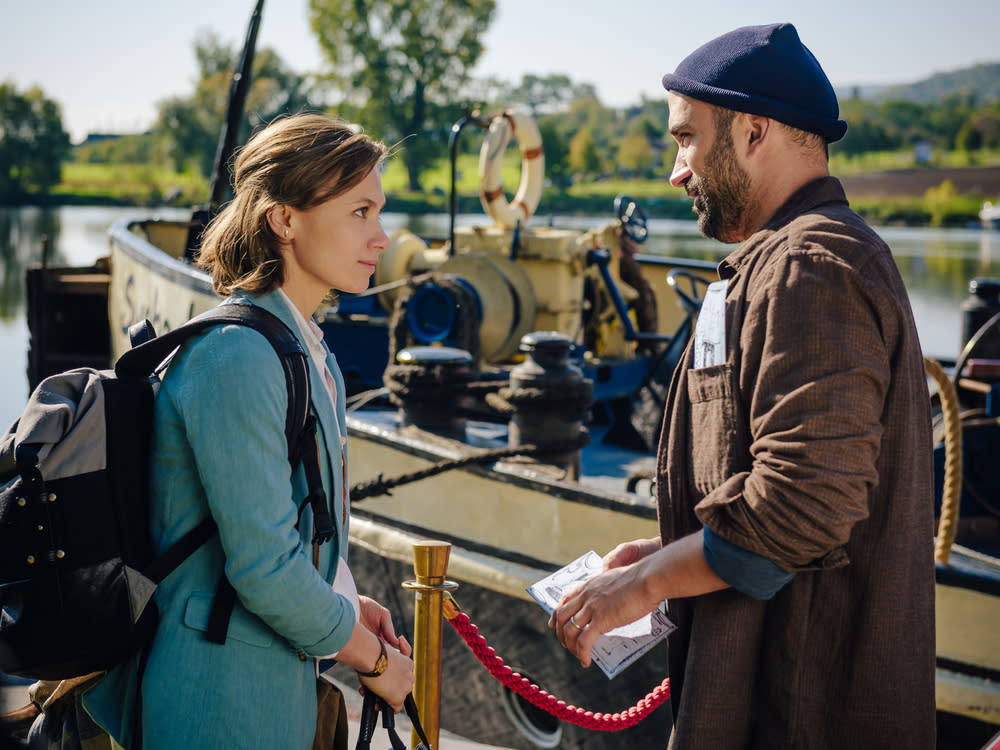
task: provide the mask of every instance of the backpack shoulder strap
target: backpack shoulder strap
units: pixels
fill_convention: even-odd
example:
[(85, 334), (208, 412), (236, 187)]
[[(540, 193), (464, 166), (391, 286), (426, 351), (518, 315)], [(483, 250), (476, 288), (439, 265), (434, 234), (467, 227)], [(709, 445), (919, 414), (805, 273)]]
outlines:
[(266, 337), (280, 358), (288, 386), (288, 411), (286, 417), (285, 432), (289, 449), (289, 460), (296, 466), (299, 459), (298, 444), (302, 433), (306, 428), (311, 406), (311, 396), (306, 353), (293, 333), (278, 317), (254, 304), (230, 304), (220, 305), (196, 317), (179, 327), (141, 343), (123, 354), (114, 365), (117, 377), (146, 377), (154, 373), (172, 354), (176, 349), (190, 338), (216, 325), (235, 324), (251, 327)]
[[(214, 326), (225, 324), (246, 325), (264, 335), (279, 356), (285, 376), (288, 394), (288, 405), (285, 428), (289, 462), (294, 469), (301, 461), (305, 469), (309, 492), (307, 499), (313, 508), (314, 522), (314, 542), (323, 543), (334, 536), (334, 527), (320, 473), (315, 417), (311, 414), (311, 394), (306, 352), (291, 330), (277, 316), (255, 305), (241, 304), (223, 304), (198, 316), (176, 329), (149, 339), (123, 354), (114, 365), (117, 377), (148, 377), (160, 368), (179, 346), (192, 337)], [(216, 531), (213, 519), (206, 519), (176, 542), (162, 557), (153, 563), (154, 580), (162, 580)], [(206, 639), (223, 644), (236, 597), (235, 591), (223, 573), (212, 608)], [(147, 325), (144, 329), (147, 335), (151, 328)]]
[(231, 304), (220, 306), (192, 320), (201, 326), (203, 317), (212, 324), (233, 323), (252, 327), (266, 337), (280, 357), (288, 386), (288, 407), (285, 430), (289, 461), (293, 468), (303, 463), (309, 491), (307, 499), (313, 510), (314, 531), (313, 542), (324, 543), (333, 537), (335, 531), (320, 474), (316, 419), (311, 410), (311, 394), (307, 354), (291, 330), (275, 315), (255, 305)]

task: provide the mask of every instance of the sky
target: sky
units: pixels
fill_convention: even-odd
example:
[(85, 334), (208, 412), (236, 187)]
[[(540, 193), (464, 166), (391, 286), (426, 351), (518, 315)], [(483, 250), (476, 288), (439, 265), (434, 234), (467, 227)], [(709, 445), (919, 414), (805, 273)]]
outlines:
[[(888, 0), (845, 0), (839, 3), (813, 3), (806, 0), (716, 0), (702, 3), (643, 0), (499, 0), (495, 19), (483, 37), (487, 49), (472, 73), (517, 83), (524, 74), (567, 74), (573, 82), (593, 84), (605, 106), (623, 106), (665, 96), (659, 80), (699, 45), (736, 27), (785, 21), (793, 23), (837, 89), (854, 85), (907, 83), (981, 63), (1000, 62), (996, 0), (958, 0), (929, 4)], [(241, 48), (255, 0), (0, 0), (3, 40), (0, 46), (0, 78), (21, 90), (37, 85), (62, 108), (63, 125), (77, 143), (90, 132), (139, 132), (151, 126), (160, 100), (192, 93), (197, 73), (192, 44), (206, 30), (237, 49)], [(308, 0), (265, 0), (257, 48), (273, 47), (289, 67), (301, 73), (323, 70), (325, 61), (308, 24)]]

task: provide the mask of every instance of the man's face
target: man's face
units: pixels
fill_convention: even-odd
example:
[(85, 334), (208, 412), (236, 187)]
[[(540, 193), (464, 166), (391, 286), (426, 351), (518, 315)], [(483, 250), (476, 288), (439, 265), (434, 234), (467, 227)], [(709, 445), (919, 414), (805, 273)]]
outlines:
[(737, 162), (732, 135), (732, 123), (735, 113), (730, 110), (720, 109), (700, 101), (668, 92), (669, 131), (678, 144), (678, 151), (670, 181), (671, 185), (684, 188), (687, 194), (694, 199), (693, 210), (697, 213), (699, 229), (705, 236), (725, 242), (739, 242), (746, 238), (745, 224), (750, 214), (751, 200), (751, 182), (748, 174)]

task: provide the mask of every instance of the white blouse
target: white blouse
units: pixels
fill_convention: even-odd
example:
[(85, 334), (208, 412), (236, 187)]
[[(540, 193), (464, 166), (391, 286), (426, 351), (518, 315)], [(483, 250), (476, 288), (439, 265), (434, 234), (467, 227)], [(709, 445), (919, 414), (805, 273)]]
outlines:
[[(311, 319), (306, 319), (283, 290), (279, 288), (279, 292), (293, 313), (302, 339), (305, 343), (310, 357), (319, 372), (323, 374), (327, 392), (334, 408), (336, 439), (341, 449), (346, 442), (346, 436), (337, 421), (336, 398), (336, 384), (326, 362), (326, 352), (323, 345), (323, 330)], [(338, 567), (333, 586), (334, 592), (346, 598), (351, 604), (354, 610), (356, 620), (360, 620), (360, 606), (356, 585), (344, 555), (340, 555), (338, 562)], [(344, 483), (347, 482), (345, 465)], [(337, 655), (332, 653), (331, 658)]]

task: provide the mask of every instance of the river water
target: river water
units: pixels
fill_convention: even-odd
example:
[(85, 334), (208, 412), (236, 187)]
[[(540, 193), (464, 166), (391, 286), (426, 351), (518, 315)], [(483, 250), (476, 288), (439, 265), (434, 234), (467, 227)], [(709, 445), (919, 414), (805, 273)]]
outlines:
[[(28, 338), (25, 313), (24, 268), (40, 261), (45, 237), (49, 238), (49, 264), (86, 265), (107, 252), (106, 230), (116, 219), (148, 216), (146, 209), (93, 207), (23, 208), (0, 208), (0, 429), (4, 429), (20, 412), (27, 397), (26, 360)], [(976, 277), (1000, 278), (1000, 233), (977, 229), (955, 230), (879, 227), (878, 231), (891, 246), (909, 292), (924, 351), (929, 355), (953, 359), (958, 355), (962, 325), (961, 302), (967, 297), (969, 280)], [(693, 221), (651, 220), (644, 252), (717, 261), (732, 248), (701, 237)], [(424, 236), (447, 237), (447, 216), (415, 216), (387, 213), (383, 222), (388, 233), (404, 227)], [(611, 219), (610, 211), (607, 217), (537, 217), (532, 221), (583, 230), (599, 226)], [(163, 219), (187, 219), (189, 210), (165, 209), (154, 212)], [(459, 225), (485, 224), (485, 217), (479, 214), (458, 216)]]

